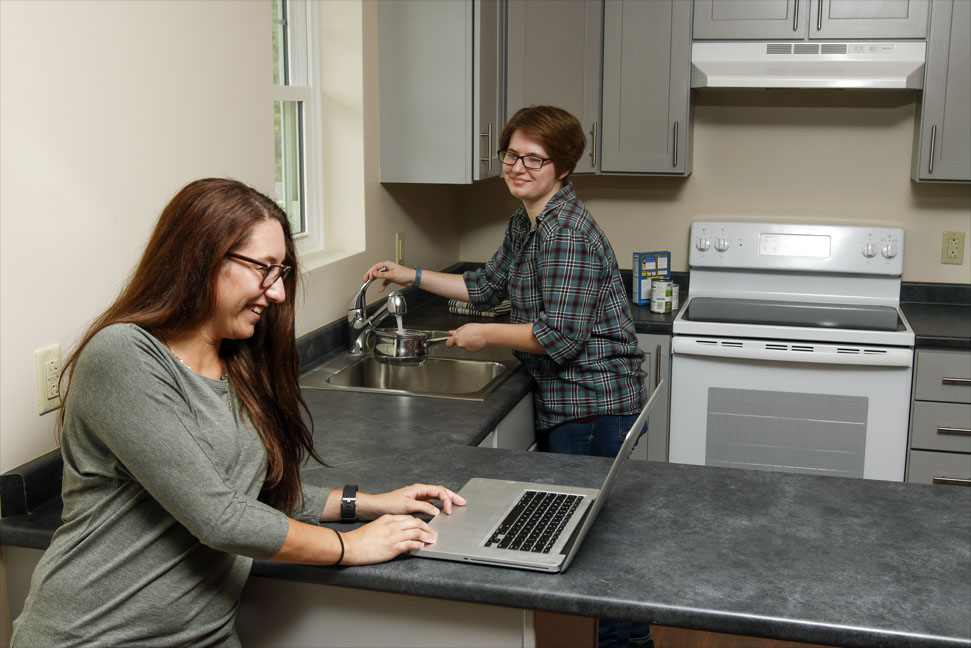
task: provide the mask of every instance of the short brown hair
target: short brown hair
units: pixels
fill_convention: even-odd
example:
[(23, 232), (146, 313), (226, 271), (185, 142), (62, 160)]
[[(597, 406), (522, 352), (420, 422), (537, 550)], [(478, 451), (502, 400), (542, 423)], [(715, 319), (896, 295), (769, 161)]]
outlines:
[(546, 150), (548, 156), (552, 158), (557, 177), (565, 171), (568, 177), (582, 156), (586, 145), (585, 133), (579, 121), (568, 111), (552, 106), (530, 106), (519, 109), (506, 124), (499, 138), (499, 150), (507, 150), (513, 133), (517, 130), (540, 143)]

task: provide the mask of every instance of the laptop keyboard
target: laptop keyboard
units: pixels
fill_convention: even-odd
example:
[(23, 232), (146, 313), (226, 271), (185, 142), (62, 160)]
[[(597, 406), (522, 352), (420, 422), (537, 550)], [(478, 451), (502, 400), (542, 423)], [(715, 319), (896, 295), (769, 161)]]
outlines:
[(582, 500), (584, 496), (528, 490), (486, 541), (485, 546), (493, 546), (504, 549), (542, 553), (549, 553), (552, 547)]

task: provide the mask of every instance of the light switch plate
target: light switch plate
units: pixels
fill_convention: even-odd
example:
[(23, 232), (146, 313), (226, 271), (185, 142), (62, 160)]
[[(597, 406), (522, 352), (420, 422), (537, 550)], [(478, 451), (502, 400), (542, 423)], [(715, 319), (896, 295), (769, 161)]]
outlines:
[(400, 265), (404, 263), (404, 232), (397, 232), (395, 235), (395, 262)]

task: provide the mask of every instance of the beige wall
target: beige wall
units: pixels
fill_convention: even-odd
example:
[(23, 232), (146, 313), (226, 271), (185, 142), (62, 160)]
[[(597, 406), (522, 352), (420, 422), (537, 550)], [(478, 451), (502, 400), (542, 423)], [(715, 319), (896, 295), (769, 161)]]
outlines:
[[(269, 4), (255, 1), (152, 2), (0, 1), (0, 140), (0, 300), (0, 473), (55, 448), (54, 413), (36, 415), (33, 350), (57, 342), (66, 354), (88, 322), (110, 303), (137, 260), (161, 208), (185, 182), (205, 176), (232, 176), (271, 194), (274, 183)], [(336, 203), (333, 225), (364, 219), (363, 249), (344, 250), (335, 263), (309, 265), (299, 292), (298, 335), (341, 317), (369, 264), (393, 255), (394, 231), (406, 232), (406, 258), (441, 268), (458, 260), (457, 189), (453, 187), (382, 186), (378, 181), (376, 5), (352, 1), (322, 3), (330, 22), (341, 20), (342, 47), (328, 55), (344, 74), (325, 78), (324, 110), (331, 109), (331, 132), (357, 133), (357, 150), (342, 148), (345, 173), (328, 179), (327, 191), (350, 198)]]
[[(905, 228), (904, 281), (971, 283), (971, 187), (966, 184), (918, 184), (910, 180), (916, 94), (907, 92), (717, 91), (695, 94), (693, 174), (684, 179), (657, 177), (575, 177), (577, 191), (609, 237), (622, 268), (630, 268), (633, 251), (671, 250), (673, 270), (687, 270), (688, 230), (691, 221), (717, 218), (884, 225)], [(464, 192), (460, 220), (462, 260), (486, 260), (499, 246), (509, 214), (515, 208), (500, 180), (493, 180)], [(964, 266), (939, 264), (943, 231), (967, 231)]]
[[(111, 302), (135, 263), (162, 207), (183, 184), (203, 176), (234, 177), (272, 195), (274, 178), (269, 3), (249, 0), (102, 2), (75, 0), (45, 2), (0, 0), (0, 347), (0, 473), (55, 448), (54, 413), (36, 415), (33, 349), (60, 342), (65, 355), (88, 323)], [(331, 111), (325, 137), (356, 135), (356, 141), (343, 146), (326, 181), (334, 213), (330, 227), (364, 220), (364, 237), (352, 237), (362, 249), (338, 251), (332, 264), (311, 263), (298, 296), (298, 335), (339, 318), (369, 264), (393, 255), (393, 232), (406, 232), (407, 256), (439, 268), (458, 260), (457, 191), (454, 187), (382, 187), (378, 182), (376, 5), (351, 1), (322, 3), (330, 30), (338, 20), (341, 46), (328, 53), (331, 75), (325, 75), (324, 109)], [(7, 639), (6, 571), (0, 550), (0, 647)]]

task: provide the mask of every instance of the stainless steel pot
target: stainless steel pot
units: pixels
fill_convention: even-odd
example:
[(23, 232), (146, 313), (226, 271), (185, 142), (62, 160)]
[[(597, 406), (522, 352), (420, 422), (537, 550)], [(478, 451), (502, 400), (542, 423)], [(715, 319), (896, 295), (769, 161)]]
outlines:
[(391, 364), (408, 364), (419, 365), (423, 363), (428, 354), (428, 348), (432, 345), (445, 341), (450, 336), (432, 337), (430, 332), (416, 329), (375, 329), (375, 339), (374, 356), (378, 361)]

